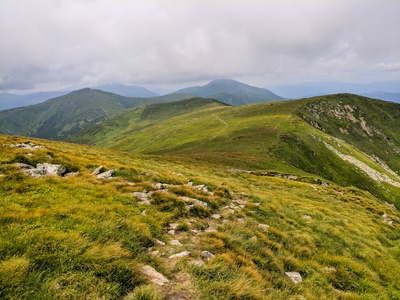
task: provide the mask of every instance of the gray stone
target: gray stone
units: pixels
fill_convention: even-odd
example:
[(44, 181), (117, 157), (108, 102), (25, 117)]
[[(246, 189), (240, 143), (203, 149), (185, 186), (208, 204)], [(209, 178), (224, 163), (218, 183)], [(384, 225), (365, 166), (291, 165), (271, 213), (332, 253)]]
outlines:
[(179, 242), (179, 240), (171, 240), (170, 243), (171, 245), (176, 246), (182, 246), (182, 243)]
[(265, 224), (258, 224), (258, 227), (264, 230), (265, 231), (267, 231), (269, 227), (269, 225)]
[(304, 215), (302, 216), (304, 219), (308, 219), (309, 220), (313, 218), (309, 215)]
[(168, 234), (175, 235), (175, 230), (170, 230), (169, 229)]
[(196, 200), (194, 203), (195, 206), (207, 207), (208, 206), (207, 203), (199, 200)]
[(178, 223), (170, 223), (170, 225), (169, 225), (171, 229), (176, 230), (179, 225)]
[(302, 279), (301, 275), (297, 272), (285, 272), (286, 276), (295, 284), (296, 284), (300, 282), (302, 282)]
[(67, 173), (63, 176), (66, 177), (74, 177), (78, 175), (80, 173), (78, 172), (69, 172), (71, 173)]
[(189, 256), (191, 252), (189, 251), (183, 251), (185, 252), (178, 253), (170, 256), (169, 258), (171, 259), (184, 257)]
[(165, 246), (166, 245), (165, 242), (159, 241), (161, 240), (156, 239), (155, 241), (157, 245), (158, 244), (160, 246)]
[(221, 215), (217, 214), (213, 214), (211, 217), (211, 218), (216, 219), (220, 219), (221, 217)]
[(23, 163), (17, 163), (18, 166), (23, 170), (34, 169), (34, 167), (30, 165)]
[(96, 175), (100, 174), (103, 170), (104, 169), (103, 166), (100, 166), (97, 168), (90, 174), (95, 175)]
[(205, 263), (201, 260), (192, 260), (194, 261), (190, 261), (189, 263), (195, 266), (200, 267), (206, 266), (205, 265)]
[(142, 270), (142, 273), (150, 278), (152, 282), (160, 286), (162, 286), (170, 281), (162, 274), (158, 272), (153, 268), (151, 266), (145, 265), (147, 266), (142, 267), (141, 272)]
[(214, 256), (211, 252), (207, 251), (203, 251), (202, 253), (204, 258), (209, 259), (214, 257)]
[(114, 177), (114, 173), (115, 173), (114, 169), (111, 169), (111, 170), (101, 173), (97, 175), (97, 179), (110, 179)]
[(54, 164), (44, 163), (43, 164), (39, 164), (37, 165), (37, 169), (42, 170), (44, 170), (45, 174), (45, 175), (54, 176), (59, 176), (65, 173), (66, 171), (66, 167), (58, 164)]

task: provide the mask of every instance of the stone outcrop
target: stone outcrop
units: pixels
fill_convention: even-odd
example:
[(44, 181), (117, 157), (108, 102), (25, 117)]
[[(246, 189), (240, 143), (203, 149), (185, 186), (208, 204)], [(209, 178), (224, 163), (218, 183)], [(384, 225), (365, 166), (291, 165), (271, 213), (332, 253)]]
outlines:
[(300, 274), (297, 272), (285, 272), (286, 276), (295, 284), (299, 284), (298, 283), (302, 282), (302, 278)]
[(112, 169), (111, 170), (101, 173), (97, 175), (97, 179), (110, 179), (114, 177), (115, 171), (116, 170)]
[(160, 286), (162, 286), (170, 281), (162, 274), (156, 271), (155, 269), (148, 265), (147, 265), (143, 267), (142, 266), (141, 273), (149, 277), (152, 282)]
[(28, 143), (19, 143), (15, 145), (13, 144), (5, 144), (2, 146), (7, 147), (20, 149), (31, 150), (36, 150), (38, 149), (45, 148), (45, 146), (39, 145), (35, 145), (34, 143), (30, 142)]
[(38, 178), (42, 176), (61, 176), (67, 171), (66, 167), (58, 164), (50, 164), (48, 163), (38, 164), (36, 168), (27, 164), (22, 163), (18, 163), (19, 167), (29, 176), (36, 178)]

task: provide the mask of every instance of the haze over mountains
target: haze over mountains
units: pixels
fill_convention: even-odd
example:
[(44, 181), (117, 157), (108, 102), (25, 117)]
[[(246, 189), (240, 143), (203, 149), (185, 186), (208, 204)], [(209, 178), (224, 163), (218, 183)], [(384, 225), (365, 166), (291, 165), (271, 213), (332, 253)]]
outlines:
[[(371, 84), (352, 84), (336, 82), (326, 82), (280, 86), (272, 86), (269, 88), (277, 93), (276, 94), (265, 88), (261, 88), (249, 85), (230, 79), (214, 80), (203, 86), (197, 86), (180, 89), (169, 94), (178, 93), (187, 93), (197, 97), (209, 97), (233, 105), (243, 105), (251, 103), (257, 103), (288, 99), (296, 99), (329, 94), (344, 93), (351, 93), (382, 100), (400, 103), (400, 82), (394, 81), (370, 83)], [(3, 110), (37, 104), (56, 97), (67, 94), (71, 91), (57, 91), (53, 92), (40, 92), (23, 95), (19, 95), (7, 93), (0, 93), (0, 110)], [(94, 87), (92, 88), (104, 91), (127, 97), (154, 97), (159, 96), (159, 94), (139, 86), (133, 86), (116, 83), (112, 83)]]

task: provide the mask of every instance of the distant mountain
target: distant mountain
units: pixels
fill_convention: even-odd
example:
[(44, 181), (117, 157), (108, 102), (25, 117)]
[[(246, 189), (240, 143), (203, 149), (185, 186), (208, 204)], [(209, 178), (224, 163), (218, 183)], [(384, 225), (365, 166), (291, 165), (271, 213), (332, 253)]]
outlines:
[(31, 105), (37, 104), (53, 98), (67, 94), (70, 91), (57, 91), (53, 92), (40, 92), (23, 95), (19, 95), (3, 92), (5, 93), (0, 93), (0, 110), (2, 110)]
[(215, 80), (203, 86), (198, 86), (186, 88), (177, 91), (174, 93), (188, 93), (196, 97), (211, 98), (216, 99), (225, 103), (235, 106), (257, 103), (268, 102), (279, 100), (286, 100), (266, 89), (251, 86), (237, 81), (226, 79), (222, 79), (220, 80)]
[(121, 84), (115, 83), (109, 83), (111, 84), (107, 84), (95, 87), (92, 89), (96, 89), (116, 94), (127, 97), (155, 97), (160, 95), (147, 89), (139, 86), (129, 86)]
[(395, 102), (400, 103), (400, 92), (395, 93), (395, 92), (392, 93), (388, 92), (376, 91), (378, 92), (374, 92), (361, 94), (363, 96), (375, 99), (379, 99), (382, 100)]
[[(331, 94), (344, 93), (349, 93), (363, 95), (367, 95), (371, 93), (375, 93), (377, 91), (382, 91), (390, 93), (399, 93), (400, 81), (383, 81), (381, 82), (371, 82), (366, 84), (338, 82), (312, 82), (288, 85), (271, 86), (265, 87), (270, 90), (283, 96), (292, 99), (297, 99)], [(377, 98), (383, 100), (389, 100), (387, 99)]]
[(30, 106), (0, 111), (0, 133), (6, 134), (28, 136), (58, 140), (62, 140), (86, 127), (105, 120), (110, 116), (115, 114), (125, 109), (149, 103), (173, 101), (185, 99), (191, 97), (190, 95), (178, 94), (149, 98), (130, 98), (98, 90), (88, 88), (72, 92), (66, 95), (54, 98), (42, 103)]

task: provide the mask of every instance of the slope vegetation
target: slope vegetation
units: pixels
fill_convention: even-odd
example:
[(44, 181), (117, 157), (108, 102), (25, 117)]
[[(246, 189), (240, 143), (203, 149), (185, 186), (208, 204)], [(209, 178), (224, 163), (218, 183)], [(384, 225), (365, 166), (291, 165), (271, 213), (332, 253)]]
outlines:
[(188, 95), (180, 94), (149, 98), (129, 98), (97, 90), (87, 89), (83, 89), (60, 97), (54, 98), (40, 104), (8, 110), (0, 111), (0, 133), (7, 134), (27, 136), (58, 140), (62, 140), (71, 135), (86, 127), (100, 122), (124, 109), (142, 105), (148, 103), (179, 100), (188, 98)]
[[(230, 172), (223, 168), (195, 160), (183, 162), (180, 158), (148, 156), (52, 141), (0, 135), (1, 154), (0, 161), (0, 294), (1, 299), (263, 299), (398, 299), (400, 295), (400, 212), (361, 189), (334, 185), (324, 186), (287, 178), (244, 172)], [(68, 172), (80, 172), (74, 177), (28, 177), (15, 163), (23, 163), (35, 166), (39, 163), (60, 164), (67, 167)], [(221, 125), (219, 135), (225, 136), (233, 125), (223, 112), (229, 108), (211, 102), (205, 109)], [(90, 173), (102, 164), (106, 170), (115, 169), (115, 176), (108, 180), (98, 179)], [(306, 124), (293, 114), (283, 115), (273, 122), (277, 130), (291, 119)], [(34, 150), (9, 145), (31, 142), (45, 147)], [(249, 117), (250, 109), (236, 112)], [(158, 277), (147, 276), (153, 268)], [(259, 120), (265, 114), (257, 108)], [(295, 283), (288, 276), (295, 276), (300, 280)], [(310, 176), (312, 182), (319, 178)], [(148, 116), (155, 112), (153, 107)]]
[[(178, 156), (182, 159), (198, 160), (212, 164), (247, 170), (266, 170), (290, 173), (299, 175), (312, 174), (344, 186), (356, 186), (370, 192), (381, 199), (400, 205), (399, 173), (400, 167), (398, 158), (400, 143), (396, 128), (400, 128), (399, 105), (348, 94), (341, 94), (300, 100), (258, 104), (237, 107), (225, 106), (216, 103), (206, 107), (198, 107), (190, 111), (180, 109), (179, 101), (173, 105), (170, 110), (166, 109), (170, 104), (152, 106), (153, 111), (174, 111), (173, 115), (143, 114), (148, 108), (144, 107), (127, 110), (118, 116), (97, 126), (91, 127), (71, 137), (68, 141), (127, 151)], [(345, 117), (332, 113), (341, 109), (343, 115), (348, 106), (352, 108), (351, 116), (346, 112)], [(340, 154), (349, 155), (346, 159)], [(313, 118), (317, 118), (320, 123), (316, 122)]]

